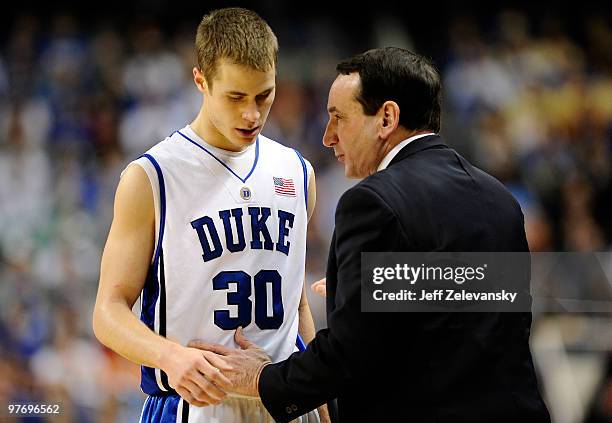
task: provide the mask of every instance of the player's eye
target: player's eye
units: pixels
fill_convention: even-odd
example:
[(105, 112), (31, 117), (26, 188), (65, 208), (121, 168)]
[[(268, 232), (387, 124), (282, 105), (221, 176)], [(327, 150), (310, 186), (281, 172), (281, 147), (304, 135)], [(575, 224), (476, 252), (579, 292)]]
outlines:
[(228, 96), (229, 100), (235, 102), (241, 101), (242, 99), (242, 97), (236, 96)]
[(266, 92), (268, 93), (261, 94), (257, 96), (256, 97), (256, 101), (259, 102), (263, 101), (269, 97), (271, 93), (272, 92)]

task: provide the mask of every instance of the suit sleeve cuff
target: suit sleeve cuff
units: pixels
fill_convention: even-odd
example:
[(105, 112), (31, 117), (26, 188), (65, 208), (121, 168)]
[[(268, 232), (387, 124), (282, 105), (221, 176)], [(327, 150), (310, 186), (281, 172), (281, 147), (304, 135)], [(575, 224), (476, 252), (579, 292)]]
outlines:
[(279, 365), (280, 363), (273, 364), (271, 363), (263, 367), (260, 373), (258, 383), (258, 391), (263, 404), (267, 410), (277, 423), (287, 423), (304, 413), (300, 412), (298, 415), (299, 410), (296, 404), (279, 404), (278, 398), (275, 398), (273, 386), (274, 380), (274, 367)]

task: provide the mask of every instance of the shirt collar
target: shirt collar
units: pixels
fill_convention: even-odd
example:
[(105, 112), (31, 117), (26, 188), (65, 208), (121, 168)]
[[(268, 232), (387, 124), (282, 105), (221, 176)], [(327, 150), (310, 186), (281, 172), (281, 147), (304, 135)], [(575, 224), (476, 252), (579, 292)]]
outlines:
[(425, 133), (416, 135), (404, 140), (399, 143), (390, 151), (386, 155), (378, 166), (377, 171), (385, 170), (389, 164), (398, 153), (407, 145), (413, 141), (427, 136), (436, 135), (435, 133)]

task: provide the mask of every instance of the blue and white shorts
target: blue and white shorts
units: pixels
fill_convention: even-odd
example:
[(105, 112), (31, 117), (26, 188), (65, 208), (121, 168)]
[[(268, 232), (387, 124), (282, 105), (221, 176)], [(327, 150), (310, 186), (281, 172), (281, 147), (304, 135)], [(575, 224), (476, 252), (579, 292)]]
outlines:
[[(201, 407), (197, 407), (189, 404), (177, 395), (161, 395), (159, 396), (149, 396), (145, 401), (140, 422), (145, 423), (275, 423), (273, 419), (259, 398), (234, 397), (228, 396), (220, 405)], [(316, 410), (291, 421), (295, 423), (319, 423), (319, 416)]]

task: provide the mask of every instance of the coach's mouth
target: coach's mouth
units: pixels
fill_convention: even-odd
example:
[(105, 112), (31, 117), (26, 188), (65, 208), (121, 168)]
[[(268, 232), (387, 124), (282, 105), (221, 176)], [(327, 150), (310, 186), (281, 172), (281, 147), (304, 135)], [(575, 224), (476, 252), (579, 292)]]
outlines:
[(342, 163), (344, 163), (344, 155), (342, 154), (340, 155), (336, 155), (337, 160)]

